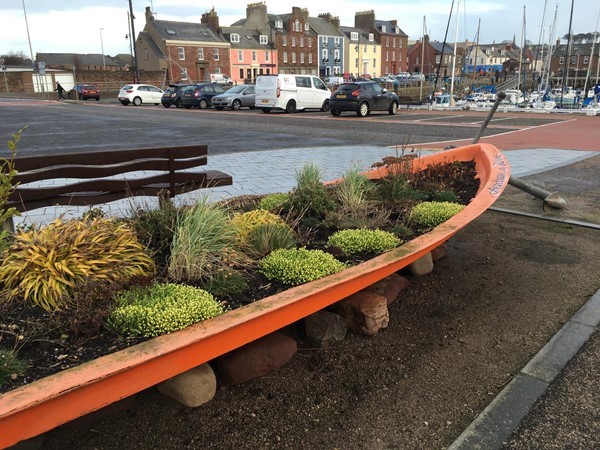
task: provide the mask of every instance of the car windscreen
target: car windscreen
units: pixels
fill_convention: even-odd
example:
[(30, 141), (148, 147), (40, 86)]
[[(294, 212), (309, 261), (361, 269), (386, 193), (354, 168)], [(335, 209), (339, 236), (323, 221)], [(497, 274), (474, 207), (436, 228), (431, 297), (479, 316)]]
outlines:
[(235, 86), (226, 91), (228, 93), (232, 93), (230, 94), (236, 93), (240, 93), (248, 86), (242, 85), (237, 85), (239, 86)]

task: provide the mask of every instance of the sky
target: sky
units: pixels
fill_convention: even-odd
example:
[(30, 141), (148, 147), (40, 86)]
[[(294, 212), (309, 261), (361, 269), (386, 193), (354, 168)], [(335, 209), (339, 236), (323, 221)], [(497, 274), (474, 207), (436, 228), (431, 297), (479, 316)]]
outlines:
[[(572, 26), (573, 34), (597, 31), (600, 8), (599, 0), (454, 0), (454, 11), (450, 23), (448, 19), (453, 0), (368, 0), (266, 0), (269, 14), (288, 14), (296, 6), (308, 9), (311, 16), (327, 12), (340, 17), (342, 26), (354, 26), (354, 13), (374, 9), (376, 20), (398, 20), (398, 24), (411, 40), (419, 40), (426, 30), (432, 40), (442, 41), (448, 28), (448, 42), (469, 40), (476, 41), (479, 27), (479, 43), (484, 44), (514, 39), (520, 45), (522, 37), (536, 44), (541, 41), (548, 42), (557, 7), (555, 40), (568, 33), (571, 7), (574, 3)], [(128, 0), (66, 0), (50, 2), (46, 0), (0, 0), (0, 54), (21, 52), (30, 57), (29, 40), (34, 58), (36, 53), (78, 53), (114, 55), (121, 53), (129, 53)], [(202, 14), (214, 6), (219, 16), (221, 26), (228, 26), (245, 16), (247, 4), (258, 0), (220, 0), (217, 4), (196, 0), (131, 0), (135, 19), (134, 24), (136, 34), (143, 30), (145, 23), (145, 7), (150, 6), (159, 20), (199, 22)]]

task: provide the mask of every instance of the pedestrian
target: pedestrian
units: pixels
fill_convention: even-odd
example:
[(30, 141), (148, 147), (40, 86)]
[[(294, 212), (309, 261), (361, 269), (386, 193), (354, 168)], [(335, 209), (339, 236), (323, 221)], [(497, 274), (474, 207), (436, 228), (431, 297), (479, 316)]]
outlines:
[(55, 90), (56, 91), (58, 92), (58, 100), (60, 101), (61, 97), (63, 99), (65, 99), (68, 97), (64, 97), (63, 94), (65, 91), (65, 90), (61, 85), (61, 84), (57, 82), (57, 86)]

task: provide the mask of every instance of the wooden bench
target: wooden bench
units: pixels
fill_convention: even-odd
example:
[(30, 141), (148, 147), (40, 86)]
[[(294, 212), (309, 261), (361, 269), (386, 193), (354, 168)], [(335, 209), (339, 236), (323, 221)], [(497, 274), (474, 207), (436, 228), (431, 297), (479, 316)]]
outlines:
[[(188, 171), (207, 164), (208, 145), (193, 145), (191, 146), (116, 150), (15, 157), (15, 166), (18, 174), (13, 181), (19, 185), (10, 197), (6, 207), (13, 207), (22, 212), (47, 206), (62, 205), (91, 206), (105, 203), (133, 196), (155, 196), (167, 191), (170, 197), (183, 193), (204, 188), (232, 185), (232, 176), (216, 170)], [(139, 174), (140, 171), (158, 171), (161, 173)], [(39, 183), (34, 186), (27, 186), (26, 183)], [(48, 180), (58, 180), (50, 184)]]

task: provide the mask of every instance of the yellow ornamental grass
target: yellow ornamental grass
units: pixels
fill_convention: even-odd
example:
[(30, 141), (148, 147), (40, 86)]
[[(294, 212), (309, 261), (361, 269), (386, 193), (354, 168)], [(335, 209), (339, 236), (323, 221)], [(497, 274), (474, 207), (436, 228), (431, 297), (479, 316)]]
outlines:
[(25, 300), (48, 311), (63, 309), (68, 301), (74, 287), (85, 280), (105, 280), (128, 279), (134, 276), (151, 276), (154, 272), (154, 263), (134, 234), (125, 224), (109, 219), (97, 218), (91, 221), (74, 220), (65, 222), (59, 219), (44, 228), (18, 232), (10, 246), (2, 254), (3, 263), (0, 269), (0, 283), (7, 289), (11, 297), (21, 297)]
[(242, 214), (236, 214), (231, 220), (231, 224), (236, 231), (236, 238), (239, 244), (245, 244), (251, 231), (257, 226), (265, 224), (285, 224), (285, 221), (278, 215), (270, 212), (264, 209), (255, 209)]

